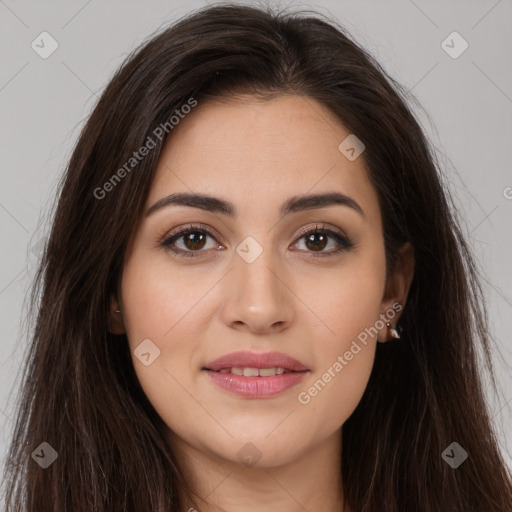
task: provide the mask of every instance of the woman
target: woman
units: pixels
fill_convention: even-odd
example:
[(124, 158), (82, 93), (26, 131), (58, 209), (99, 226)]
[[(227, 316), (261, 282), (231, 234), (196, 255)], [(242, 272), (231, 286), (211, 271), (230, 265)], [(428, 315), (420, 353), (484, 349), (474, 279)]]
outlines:
[(302, 17), (229, 4), (204, 8), (157, 35), (132, 54), (110, 82), (84, 128), (67, 168), (53, 225), (31, 299), (42, 293), (7, 471), (7, 511), (256, 511), (487, 511), (511, 511), (512, 484), (489, 421), (476, 353), (481, 349), (492, 376), (485, 309), (474, 262), (462, 235), (431, 147), (405, 101), (405, 92), (342, 28), (317, 16)]

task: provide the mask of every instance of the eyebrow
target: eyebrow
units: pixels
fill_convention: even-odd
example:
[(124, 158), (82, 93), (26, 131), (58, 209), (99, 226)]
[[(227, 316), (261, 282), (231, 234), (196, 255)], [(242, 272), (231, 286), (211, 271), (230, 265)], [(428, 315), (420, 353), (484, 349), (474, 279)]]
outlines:
[[(234, 217), (238, 215), (236, 206), (232, 203), (216, 197), (204, 194), (188, 193), (175, 193), (160, 199), (149, 208), (146, 213), (146, 217), (165, 207), (172, 206), (185, 206), (197, 208), (207, 211), (218, 213)], [(358, 203), (351, 197), (339, 192), (332, 192), (328, 193), (291, 196), (281, 207), (280, 212), (281, 218), (291, 213), (337, 205), (345, 206), (357, 212), (363, 217), (365, 217), (364, 211)]]

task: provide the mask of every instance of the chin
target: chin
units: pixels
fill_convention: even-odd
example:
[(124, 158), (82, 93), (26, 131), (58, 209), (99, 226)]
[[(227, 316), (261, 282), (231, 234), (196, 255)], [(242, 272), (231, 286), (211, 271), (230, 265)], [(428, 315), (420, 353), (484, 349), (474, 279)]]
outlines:
[(211, 437), (206, 444), (215, 456), (248, 469), (254, 468), (261, 469), (278, 467), (286, 464), (292, 462), (300, 456), (301, 452), (297, 449), (298, 443), (291, 435), (273, 435), (267, 436), (270, 429), (262, 435), (261, 432), (254, 431), (254, 436), (250, 432), (246, 432), (242, 435), (235, 435), (233, 439), (226, 440), (212, 444)]

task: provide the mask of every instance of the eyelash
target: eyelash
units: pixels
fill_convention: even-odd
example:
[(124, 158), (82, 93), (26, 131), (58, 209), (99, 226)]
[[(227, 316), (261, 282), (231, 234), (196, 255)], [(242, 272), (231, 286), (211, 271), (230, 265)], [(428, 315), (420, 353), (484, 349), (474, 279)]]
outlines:
[[(206, 228), (199, 225), (192, 225), (180, 228), (163, 239), (160, 245), (170, 252), (179, 257), (202, 257), (194, 255), (205, 251), (201, 250), (195, 251), (185, 251), (173, 248), (172, 244), (188, 233), (199, 233), (210, 236), (211, 238), (215, 239), (214, 235)], [(349, 238), (323, 226), (315, 225), (315, 227), (306, 229), (299, 234), (297, 241), (310, 234), (317, 233), (328, 235), (341, 245), (338, 249), (327, 252), (317, 253), (310, 251), (313, 258), (320, 258), (334, 256), (344, 251), (350, 250), (354, 247), (354, 243)]]

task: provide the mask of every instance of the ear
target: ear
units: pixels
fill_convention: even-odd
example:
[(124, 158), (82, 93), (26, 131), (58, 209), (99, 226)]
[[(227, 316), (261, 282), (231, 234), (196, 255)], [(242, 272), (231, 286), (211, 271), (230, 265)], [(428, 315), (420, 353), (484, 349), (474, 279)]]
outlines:
[(120, 306), (118, 300), (112, 295), (110, 300), (109, 323), (109, 331), (113, 334), (124, 334), (125, 330), (121, 307)]
[[(384, 296), (381, 303), (381, 317), (385, 322), (388, 321), (394, 329), (406, 303), (408, 294), (414, 275), (415, 262), (414, 249), (410, 242), (406, 242), (398, 251), (395, 268), (386, 285)], [(381, 342), (388, 341), (388, 330), (386, 325), (384, 328), (379, 330), (378, 339)], [(390, 311), (395, 312), (394, 316), (389, 314)]]

